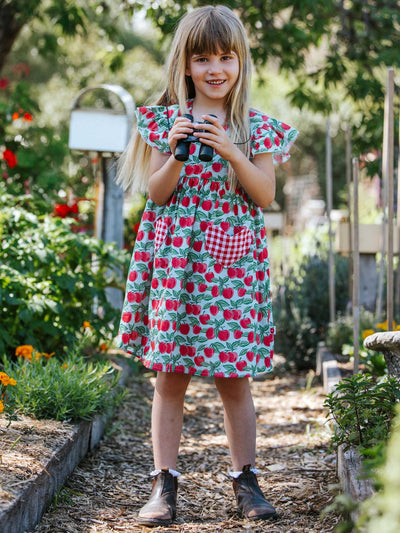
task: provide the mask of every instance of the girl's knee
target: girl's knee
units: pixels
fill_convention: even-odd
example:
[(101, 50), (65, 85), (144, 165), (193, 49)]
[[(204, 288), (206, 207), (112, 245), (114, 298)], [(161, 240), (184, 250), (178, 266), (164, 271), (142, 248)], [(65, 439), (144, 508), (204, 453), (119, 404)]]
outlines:
[(231, 400), (241, 401), (245, 397), (251, 395), (249, 382), (248, 378), (215, 378), (214, 381), (221, 398), (225, 398)]
[(191, 376), (186, 374), (166, 373), (162, 372), (158, 372), (156, 380), (155, 388), (157, 392), (163, 396), (170, 396), (177, 397), (185, 395), (188, 386), (191, 378)]

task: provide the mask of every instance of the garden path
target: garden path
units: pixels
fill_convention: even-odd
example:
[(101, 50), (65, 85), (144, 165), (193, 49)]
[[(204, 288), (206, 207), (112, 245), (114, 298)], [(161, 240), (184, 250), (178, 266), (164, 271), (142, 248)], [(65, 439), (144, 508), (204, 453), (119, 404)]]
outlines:
[[(340, 518), (333, 513), (322, 515), (321, 511), (333, 500), (333, 494), (328, 488), (337, 482), (335, 471), (335, 455), (329, 451), (330, 433), (323, 408), (323, 393), (319, 384), (306, 387), (308, 379), (305, 374), (287, 374), (279, 371), (272, 377), (251, 383), (258, 419), (258, 467), (261, 471), (259, 482), (267, 497), (276, 507), (282, 517), (273, 522), (255, 522), (239, 519), (234, 510), (232, 486), (227, 476), (229, 465), (228, 447), (223, 429), (223, 412), (212, 380), (193, 377), (186, 397), (184, 427), (178, 468), (183, 474), (179, 481), (178, 517), (173, 526), (156, 528), (152, 531), (169, 532), (210, 533), (222, 532), (317, 533), (333, 531)], [(146, 373), (130, 379), (127, 398), (112, 422), (101, 446), (81, 463), (57, 497), (57, 504), (45, 514), (34, 533), (109, 533), (113, 532), (138, 533), (151, 531), (135, 522), (136, 513), (148, 496), (151, 484), (148, 473), (152, 463), (151, 445), (149, 437), (151, 404), (154, 381), (154, 373)]]

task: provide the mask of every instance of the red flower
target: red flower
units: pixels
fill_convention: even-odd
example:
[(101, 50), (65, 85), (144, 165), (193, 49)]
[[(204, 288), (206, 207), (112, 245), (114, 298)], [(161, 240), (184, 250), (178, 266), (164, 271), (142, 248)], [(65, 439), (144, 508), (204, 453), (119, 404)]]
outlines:
[(16, 155), (10, 150), (9, 149), (5, 149), (3, 153), (3, 158), (6, 162), (6, 163), (10, 168), (14, 168), (17, 164), (18, 163)]
[(23, 116), (23, 119), (27, 121), (32, 121), (33, 119), (32, 115), (28, 112), (25, 112)]
[(3, 90), (7, 88), (7, 87), (10, 83), (8, 79), (9, 78), (1, 78), (0, 81), (0, 89)]
[(56, 203), (55, 206), (54, 211), (56, 215), (62, 218), (63, 218), (67, 217), (70, 211), (70, 207), (66, 204), (60, 204)]

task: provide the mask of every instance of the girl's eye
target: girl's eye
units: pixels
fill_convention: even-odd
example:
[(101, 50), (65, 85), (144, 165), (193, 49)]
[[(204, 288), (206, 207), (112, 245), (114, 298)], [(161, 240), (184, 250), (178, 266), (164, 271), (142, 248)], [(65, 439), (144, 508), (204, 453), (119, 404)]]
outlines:
[(203, 57), (199, 57), (201, 58), (197, 58), (196, 57), (195, 62), (206, 62), (207, 60), (207, 58)]
[(226, 61), (232, 59), (232, 56), (223, 56), (222, 59), (224, 61)]

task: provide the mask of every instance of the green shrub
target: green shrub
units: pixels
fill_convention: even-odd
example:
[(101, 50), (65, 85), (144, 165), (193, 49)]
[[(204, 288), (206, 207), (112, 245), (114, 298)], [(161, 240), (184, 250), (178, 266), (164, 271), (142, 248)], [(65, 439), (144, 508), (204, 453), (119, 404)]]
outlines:
[(21, 204), (28, 201), (5, 193), (0, 190), (0, 238), (2, 242), (0, 253), (1, 270), (0, 275), (0, 350), (12, 356), (19, 345), (31, 344), (40, 351), (48, 352), (59, 351), (63, 347), (71, 348), (85, 321), (90, 323), (92, 329), (100, 338), (113, 337), (120, 312), (111, 307), (106, 298), (106, 287), (124, 288), (125, 274), (118, 276), (110, 269), (128, 267), (129, 255), (112, 244), (106, 244), (85, 234), (72, 232), (71, 220), (35, 214), (26, 210)]
[[(328, 262), (323, 252), (322, 254), (303, 257), (299, 265), (293, 266), (286, 277), (279, 280), (278, 285), (274, 289), (275, 298), (274, 305), (274, 316), (277, 329), (276, 344), (276, 352), (284, 355), (288, 364), (300, 370), (315, 367), (315, 359), (318, 343), (325, 338), (329, 322)], [(335, 256), (335, 275), (336, 311), (344, 312), (348, 299), (347, 266), (347, 259), (340, 256)]]
[(386, 377), (377, 381), (372, 375), (360, 373), (344, 379), (338, 385), (335, 391), (329, 394), (326, 399), (324, 405), (328, 409), (330, 417), (335, 421), (334, 435), (332, 439), (333, 446), (344, 445), (345, 449), (351, 446), (358, 447), (361, 451), (378, 445), (386, 441), (390, 433), (390, 428), (395, 412), (396, 405), (400, 399), (400, 383), (395, 377)]
[(358, 531), (363, 531), (369, 533), (376, 533), (378, 530), (386, 533), (398, 533), (400, 530), (400, 508), (399, 504), (400, 498), (400, 407), (398, 404), (396, 418), (394, 419), (391, 436), (388, 444), (385, 464), (378, 478), (382, 486), (382, 490), (372, 497), (364, 502), (362, 506), (362, 511)]
[(96, 412), (105, 412), (110, 407), (121, 400), (123, 395), (116, 389), (118, 383), (119, 375), (109, 362), (89, 362), (76, 350), (61, 363), (57, 358), (39, 358), (31, 360), (21, 359), (11, 363), (7, 357), (3, 358), (3, 368), (6, 373), (13, 376), (18, 383), (8, 391), (10, 398), (10, 402), (17, 413), (33, 416), (39, 419), (53, 419), (63, 421), (73, 421), (92, 418)]

